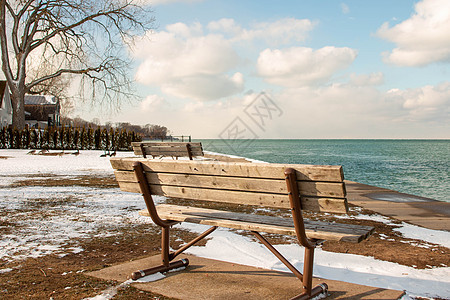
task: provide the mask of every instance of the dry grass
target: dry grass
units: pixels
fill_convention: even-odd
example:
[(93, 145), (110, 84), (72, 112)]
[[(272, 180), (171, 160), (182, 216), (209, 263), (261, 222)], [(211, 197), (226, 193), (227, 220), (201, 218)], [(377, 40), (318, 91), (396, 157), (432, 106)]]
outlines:
[(20, 175), (21, 178), (29, 177), (30, 179), (23, 180), (17, 181), (9, 186), (12, 187), (37, 186), (49, 187), (68, 186), (83, 186), (88, 187), (107, 188), (111, 188), (118, 187), (117, 181), (115, 180), (114, 176), (89, 176), (85, 175), (81, 176), (61, 177), (56, 176), (52, 174), (33, 174), (29, 175)]

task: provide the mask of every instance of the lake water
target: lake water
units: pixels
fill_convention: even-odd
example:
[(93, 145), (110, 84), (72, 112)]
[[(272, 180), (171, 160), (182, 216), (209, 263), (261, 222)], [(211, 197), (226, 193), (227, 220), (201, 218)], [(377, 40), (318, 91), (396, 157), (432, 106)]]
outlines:
[(197, 141), (202, 141), (204, 150), (209, 151), (245, 157), (268, 162), (277, 163), (314, 164), (342, 165), (346, 179), (424, 197), (450, 202), (450, 140), (285, 140), (265, 140), (261, 139), (251, 140), (235, 140), (206, 139)]

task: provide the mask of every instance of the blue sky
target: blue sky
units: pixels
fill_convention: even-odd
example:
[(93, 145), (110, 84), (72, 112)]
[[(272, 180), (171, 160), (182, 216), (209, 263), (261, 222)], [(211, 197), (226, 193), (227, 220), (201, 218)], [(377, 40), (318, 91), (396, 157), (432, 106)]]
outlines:
[[(450, 138), (449, 114), (450, 100), (450, 0), (394, 1), (194, 1), (145, 1), (151, 4), (156, 19), (155, 28), (144, 37), (136, 38), (134, 49), (129, 49), (136, 62), (133, 72), (142, 101), (124, 104), (118, 114), (99, 116), (104, 121), (160, 124), (168, 127), (175, 135), (190, 134), (197, 138), (221, 138), (232, 128), (240, 133), (237, 137), (248, 138), (251, 131), (258, 138)], [(259, 125), (252, 116), (264, 123)], [(266, 98), (257, 97), (263, 92)]]

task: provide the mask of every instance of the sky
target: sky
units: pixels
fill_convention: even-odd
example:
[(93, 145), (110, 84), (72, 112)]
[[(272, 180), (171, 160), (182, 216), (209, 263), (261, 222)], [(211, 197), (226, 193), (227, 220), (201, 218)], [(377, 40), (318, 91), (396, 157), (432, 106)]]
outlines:
[(102, 122), (130, 122), (136, 124), (156, 124), (166, 126), (173, 135), (191, 135), (195, 138), (444, 138), (450, 138), (450, 0), (440, 0), (312, 1), (292, 1), (142, 0), (151, 5), (155, 19), (154, 28), (144, 36), (136, 37), (133, 47), (128, 49), (135, 62), (130, 76), (134, 76), (140, 100), (122, 104), (119, 113), (78, 112), (84, 119), (99, 117)]

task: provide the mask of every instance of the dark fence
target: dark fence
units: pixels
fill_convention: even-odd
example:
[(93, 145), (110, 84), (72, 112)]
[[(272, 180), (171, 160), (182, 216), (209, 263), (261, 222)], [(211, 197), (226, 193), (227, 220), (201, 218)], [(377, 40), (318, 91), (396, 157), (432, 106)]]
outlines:
[(81, 150), (112, 150), (123, 151), (132, 150), (131, 142), (142, 141), (142, 138), (133, 131), (127, 131), (124, 129), (112, 129), (100, 128), (94, 129), (90, 127), (86, 128), (60, 127), (61, 128), (31, 129), (26, 128), (20, 131), (15, 129), (5, 127), (0, 130), (0, 149), (28, 149)]
[(157, 136), (153, 135), (151, 136), (145, 136), (144, 135), (143, 140), (161, 140), (161, 142), (167, 141), (174, 142), (180, 141), (183, 142), (191, 142), (192, 140), (192, 139), (191, 135), (185, 136), (184, 135), (178, 136), (171, 136), (173, 135), (167, 136)]

